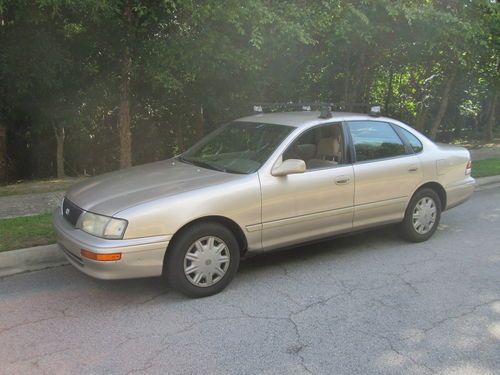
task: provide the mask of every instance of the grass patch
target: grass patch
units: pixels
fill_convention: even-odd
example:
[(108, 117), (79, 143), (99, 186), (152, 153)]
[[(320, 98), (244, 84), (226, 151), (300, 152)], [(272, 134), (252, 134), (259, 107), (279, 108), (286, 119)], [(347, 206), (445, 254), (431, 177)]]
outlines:
[(51, 244), (56, 242), (54, 232), (52, 226), (51, 214), (43, 214), (39, 215), (4, 219), (0, 219), (0, 252), (10, 250), (30, 247), (34, 246)]
[(491, 158), (489, 159), (480, 160), (476, 161), (473, 161), (472, 166), (472, 177), (483, 177), (496, 175), (500, 175), (500, 158)]
[(41, 193), (65, 190), (70, 186), (84, 179), (83, 177), (73, 178), (68, 178), (61, 179), (38, 180), (30, 181), (19, 181), (18, 183), (0, 186), (0, 196), (7, 196), (25, 194)]

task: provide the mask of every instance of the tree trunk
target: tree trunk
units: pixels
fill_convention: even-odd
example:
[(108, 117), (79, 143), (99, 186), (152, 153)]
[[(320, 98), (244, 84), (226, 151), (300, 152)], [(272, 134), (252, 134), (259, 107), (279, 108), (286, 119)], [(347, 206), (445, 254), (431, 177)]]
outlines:
[(447, 82), (444, 88), (440, 106), (438, 112), (430, 130), (429, 134), (430, 138), (434, 140), (436, 138), (437, 132), (440, 126), (446, 112), (448, 105), (450, 94), (451, 89), (454, 82), (455, 77), (453, 75)]
[(6, 153), (7, 135), (6, 128), (5, 128), (0, 125), (0, 182), (6, 181), (7, 179), (7, 157), (6, 159), (7, 151)]
[(350, 88), (347, 106), (347, 111), (353, 111), (355, 108), (355, 103), (360, 102), (360, 92), (363, 88), (362, 85), (365, 80), (366, 68), (365, 69), (366, 54), (362, 52), (357, 61), (356, 67), (354, 70), (352, 85)]
[(420, 111), (417, 115), (414, 128), (419, 131), (422, 132), (425, 130), (425, 124), (427, 117), (429, 109), (428, 107), (424, 107), (424, 105), (422, 102), (422, 107)]
[(389, 109), (390, 106), (393, 93), (393, 78), (394, 74), (392, 65), (390, 66), (388, 87), (385, 99), (384, 109), (386, 114), (389, 115), (391, 113)]
[(126, 168), (131, 166), (131, 141), (130, 118), (130, 80), (131, 58), (128, 53), (128, 48), (123, 62), (122, 71), (122, 79), (120, 100), (118, 120), (118, 126), (120, 142), (120, 168)]
[(492, 140), (493, 138), (493, 131), (495, 124), (495, 120), (497, 104), (499, 97), (498, 93), (497, 93), (493, 96), (489, 114), (488, 121), (487, 121), (484, 135), (487, 140)]
[(463, 126), (464, 128), (465, 118), (462, 116), (461, 116), (459, 111), (456, 112), (455, 121), (455, 125), (453, 133), (453, 137), (454, 139), (458, 139), (461, 138), (462, 132)]
[(58, 126), (54, 126), (54, 130), (56, 139), (56, 160), (57, 174), (57, 178), (63, 178), (66, 176), (64, 168), (64, 148), (65, 132), (65, 128)]
[[(118, 127), (120, 143), (120, 168), (126, 168), (131, 166), (131, 142), (132, 144), (131, 135), (130, 112), (130, 85), (132, 61), (129, 48), (126, 45), (122, 62), (121, 87), (118, 120)], [(130, 3), (126, 4), (124, 12), (125, 22), (127, 23), (127, 27), (130, 27), (132, 20), (132, 9)]]
[(415, 124), (414, 128), (422, 132), (425, 130), (429, 110), (429, 106), (426, 105), (426, 94), (428, 90), (426, 81), (427, 83), (431, 77), (432, 69), (432, 65), (428, 64), (425, 68), (424, 75), (425, 78), (423, 82), (421, 81), (417, 82), (417, 76), (415, 79), (415, 90), (416, 94), (415, 97), (417, 101), (417, 105), (418, 111), (415, 118)]
[[(346, 54), (345, 59), (344, 65), (346, 68), (344, 71), (344, 91), (342, 100), (346, 106), (349, 101), (351, 84), (351, 75), (350, 58), (351, 54), (350, 52)], [(348, 110), (348, 108), (346, 107), (342, 109)]]
[(201, 139), (204, 135), (204, 111), (202, 103), (200, 106), (199, 116), (197, 120), (196, 127), (196, 135), (197, 139)]

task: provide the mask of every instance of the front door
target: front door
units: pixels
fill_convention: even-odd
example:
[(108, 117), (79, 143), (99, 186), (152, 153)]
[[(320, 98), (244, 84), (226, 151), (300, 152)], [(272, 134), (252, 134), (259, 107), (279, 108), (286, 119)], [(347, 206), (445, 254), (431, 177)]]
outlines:
[(302, 133), (283, 154), (281, 159), (300, 159), (305, 161), (307, 170), (303, 173), (279, 177), (268, 174), (260, 173), (262, 197), (262, 240), (264, 250), (297, 243), (351, 230), (353, 215), (354, 177), (353, 166), (346, 157), (344, 137), (341, 124), (331, 124), (314, 127)]

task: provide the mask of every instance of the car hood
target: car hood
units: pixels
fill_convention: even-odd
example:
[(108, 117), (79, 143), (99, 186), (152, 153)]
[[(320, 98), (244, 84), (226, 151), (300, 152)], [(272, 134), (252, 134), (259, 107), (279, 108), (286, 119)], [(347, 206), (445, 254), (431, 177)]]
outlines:
[(76, 184), (69, 189), (66, 194), (67, 198), (82, 209), (96, 213), (111, 216), (118, 212), (145, 202), (197, 189), (227, 182), (244, 177), (244, 175), (232, 174), (198, 167), (178, 161), (174, 159), (162, 161), (134, 167), (93, 177)]

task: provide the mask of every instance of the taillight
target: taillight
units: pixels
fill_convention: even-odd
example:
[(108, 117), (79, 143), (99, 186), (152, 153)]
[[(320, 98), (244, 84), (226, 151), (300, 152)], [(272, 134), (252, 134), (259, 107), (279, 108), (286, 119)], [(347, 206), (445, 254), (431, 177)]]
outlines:
[(465, 171), (465, 175), (469, 175), (471, 174), (472, 164), (472, 163), (470, 159), (466, 165)]

